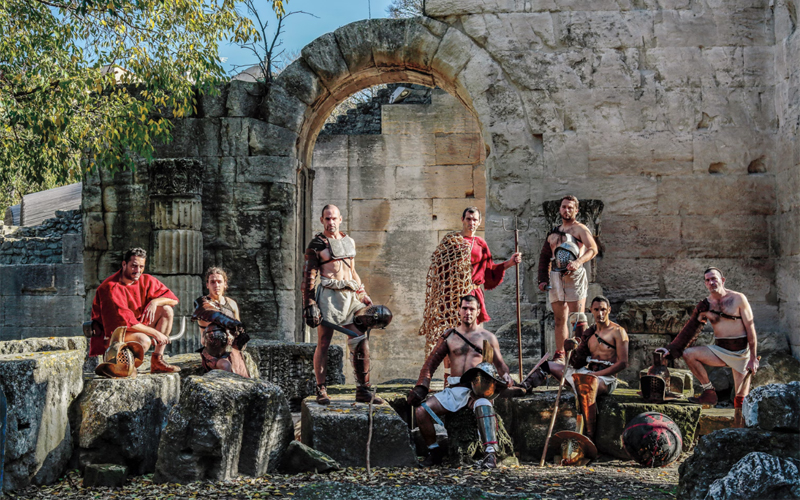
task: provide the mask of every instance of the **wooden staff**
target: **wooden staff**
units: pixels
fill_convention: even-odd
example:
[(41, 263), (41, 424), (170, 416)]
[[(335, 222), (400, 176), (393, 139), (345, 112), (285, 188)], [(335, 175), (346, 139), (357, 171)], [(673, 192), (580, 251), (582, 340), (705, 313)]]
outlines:
[[(521, 334), (521, 313), (520, 290), (520, 264), (515, 265), (516, 283), (516, 306), (518, 347), (519, 383), (522, 383), (523, 379), (522, 343)], [(514, 228), (515, 244), (515, 253), (519, 253), (519, 244), (518, 246), (519, 236), (518, 219), (515, 215), (514, 220), (515, 224)], [(509, 230), (505, 228), (505, 220), (503, 220), (504, 229)], [(544, 350), (544, 345), (542, 345), (542, 350)]]
[(557, 395), (548, 431), (546, 437), (543, 453), (539, 465), (540, 467), (544, 467), (544, 465), (548, 448), (550, 439), (553, 431), (556, 419), (562, 391), (566, 378), (566, 372), (569, 365), (570, 358), (573, 351), (571, 350), (567, 352), (563, 371), (560, 383), (559, 384)]

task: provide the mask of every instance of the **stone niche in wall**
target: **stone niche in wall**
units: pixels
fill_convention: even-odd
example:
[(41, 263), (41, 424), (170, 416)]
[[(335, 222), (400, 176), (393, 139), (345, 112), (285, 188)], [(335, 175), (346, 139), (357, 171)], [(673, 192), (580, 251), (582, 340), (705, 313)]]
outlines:
[[(486, 196), (485, 148), (476, 119), (460, 102), (442, 90), (434, 89), (428, 104), (416, 99), (400, 104), (381, 104), (377, 111), (371, 106), (364, 108), (380, 115), (380, 133), (354, 135), (344, 128), (341, 119), (332, 130), (342, 135), (321, 134), (314, 149), (313, 166), (315, 173), (311, 222), (313, 234), (322, 231), (319, 216), (325, 204), (336, 204), (343, 215), (342, 230), (354, 238), (357, 248), (356, 268), (374, 302), (388, 305), (395, 317), (387, 330), (375, 330), (371, 333), (372, 379), (379, 382), (402, 378), (415, 378), (424, 359), (424, 338), (418, 335), (424, 307), (426, 277), (431, 255), (441, 239), (448, 232), (461, 229), (461, 215), (465, 207), (476, 206), (484, 213)], [(344, 346), (344, 339), (337, 334), (333, 340)], [(316, 332), (310, 332), (309, 341), (316, 342)], [(363, 120), (354, 121), (359, 130), (370, 130), (359, 125)], [(345, 370), (348, 380), (352, 381), (350, 370)], [(482, 226), (477, 234), (485, 235)]]

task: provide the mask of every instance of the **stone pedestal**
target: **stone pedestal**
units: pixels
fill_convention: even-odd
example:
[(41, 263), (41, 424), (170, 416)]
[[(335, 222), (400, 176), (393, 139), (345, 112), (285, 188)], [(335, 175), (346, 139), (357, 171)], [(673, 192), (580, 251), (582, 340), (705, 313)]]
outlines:
[(71, 430), (67, 410), (83, 388), (82, 368), (84, 360), (84, 353), (76, 350), (57, 351), (0, 355), (0, 388), (7, 398), (7, 416), (4, 477), (3, 486), (4, 490), (16, 490), (32, 484), (48, 484), (54, 482), (65, 470), (72, 452)]
[[(344, 467), (366, 467), (366, 448), (369, 429), (369, 404), (333, 400), (328, 406), (319, 405), (311, 398), (307, 398), (302, 405), (301, 430), (303, 444), (327, 455)], [(370, 463), (372, 467), (410, 467), (418, 465), (411, 443), (408, 426), (388, 404), (373, 405), (373, 429), (370, 450)]]
[(82, 470), (91, 464), (115, 464), (128, 467), (133, 474), (140, 475), (153, 472), (155, 468), (161, 431), (167, 424), (168, 415), (180, 397), (180, 378), (178, 374), (164, 374), (154, 375), (144, 374), (133, 378), (115, 379), (95, 378), (86, 382), (84, 390), (77, 401), (77, 414), (74, 418), (76, 428), (78, 465)]
[[(523, 398), (497, 399), (494, 403), (497, 412), (503, 419), (514, 444), (514, 448), (520, 460), (538, 463), (541, 457), (557, 394), (557, 389), (541, 387), (534, 389), (533, 393)], [(567, 386), (562, 392), (553, 433), (563, 430), (577, 431), (577, 414), (575, 396)], [(548, 453), (548, 457), (552, 458), (552, 453)]]

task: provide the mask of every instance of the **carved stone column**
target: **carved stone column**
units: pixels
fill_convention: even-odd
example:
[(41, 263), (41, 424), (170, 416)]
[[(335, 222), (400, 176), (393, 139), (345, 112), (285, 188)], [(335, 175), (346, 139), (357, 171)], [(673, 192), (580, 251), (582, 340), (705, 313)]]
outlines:
[(158, 159), (150, 167), (150, 193), (152, 237), (152, 247), (148, 261), (149, 271), (167, 285), (180, 300), (175, 312), (175, 329), (179, 328), (181, 318), (186, 317), (187, 329), (185, 336), (169, 347), (169, 353), (174, 354), (192, 352), (200, 347), (199, 329), (189, 321), (193, 308), (193, 301), (202, 294), (203, 238), (201, 230), (202, 218), (202, 163), (192, 159)]

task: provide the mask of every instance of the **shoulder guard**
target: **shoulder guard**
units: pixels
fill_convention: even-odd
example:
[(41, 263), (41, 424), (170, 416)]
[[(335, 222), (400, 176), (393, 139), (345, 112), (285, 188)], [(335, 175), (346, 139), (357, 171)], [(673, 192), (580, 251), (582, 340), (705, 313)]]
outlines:
[(323, 233), (317, 233), (312, 239), (309, 243), (308, 248), (316, 252), (320, 252), (328, 247), (328, 241), (326, 237), (325, 237)]

